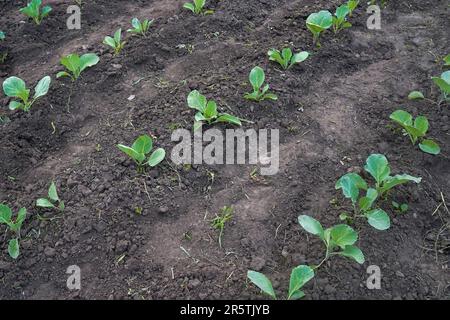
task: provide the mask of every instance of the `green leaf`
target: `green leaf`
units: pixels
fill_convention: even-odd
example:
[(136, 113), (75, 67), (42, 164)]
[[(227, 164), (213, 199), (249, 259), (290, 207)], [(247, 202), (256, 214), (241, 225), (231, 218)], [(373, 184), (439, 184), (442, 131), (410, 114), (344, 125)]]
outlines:
[(383, 155), (379, 154), (372, 154), (367, 159), (365, 167), (364, 167), (367, 172), (369, 172), (379, 185), (383, 181), (389, 176), (390, 172), (390, 167), (389, 167), (387, 158)]
[(427, 118), (423, 116), (419, 116), (415, 119), (414, 123), (414, 127), (419, 130), (422, 134), (423, 137), (427, 132), (429, 128), (429, 123)]
[(66, 77), (70, 77), (72, 76), (68, 73), (64, 71), (60, 71), (62, 72), (58, 72), (56, 76), (56, 78)]
[(117, 146), (120, 150), (126, 154), (134, 160), (139, 164), (141, 164), (145, 159), (145, 155), (137, 152), (134, 149), (124, 145), (119, 144)]
[(303, 51), (302, 52), (295, 54), (292, 58), (291, 64), (292, 62), (292, 64), (299, 63), (300, 63), (306, 60), (309, 56), (309, 52)]
[(195, 6), (191, 3), (185, 3), (183, 6), (184, 8), (190, 10), (194, 13), (195, 13)]
[(409, 182), (420, 183), (422, 179), (417, 177), (412, 176), (407, 174), (402, 174), (400, 175), (396, 175), (392, 177), (387, 178), (384, 182), (381, 189), (381, 193), (384, 193), (389, 190), (398, 185), (404, 184)]
[(352, 180), (353, 183), (360, 189), (367, 190), (368, 188), (368, 186), (366, 182), (361, 176), (356, 173), (355, 173), (352, 172), (345, 175), (338, 180), (335, 186), (336, 191), (337, 190), (341, 188), (341, 179), (345, 177), (347, 177)]
[(3, 83), (3, 90), (6, 96), (11, 97), (21, 98), (22, 100), (26, 100), (28, 99), (27, 94), (27, 90), (25, 82), (21, 79), (17, 77), (13, 76), (6, 79)]
[(207, 119), (211, 119), (217, 117), (217, 105), (215, 101), (209, 100), (205, 109), (204, 115)]
[(58, 201), (60, 200), (57, 192), (56, 186), (54, 182), (52, 182), (49, 188), (48, 193), (49, 198), (54, 201)]
[(284, 66), (284, 61), (279, 50), (274, 49), (270, 49), (268, 52), (269, 59), (270, 61), (274, 61), (278, 62), (281, 66)]
[(249, 80), (253, 87), (254, 91), (258, 91), (261, 87), (263, 84), (265, 80), (265, 75), (264, 70), (260, 67), (257, 66), (252, 69), (249, 76)]
[(2, 31), (0, 31), (0, 40), (5, 40), (6, 36), (4, 32)]
[(342, 189), (344, 196), (349, 199), (355, 204), (359, 196), (359, 185), (361, 185), (356, 177), (356, 176), (360, 177), (356, 174), (346, 174), (337, 181), (335, 188), (338, 189)]
[(350, 12), (350, 11), (347, 5), (345, 4), (343, 4), (336, 9), (336, 13), (335, 14), (339, 21), (343, 21)]
[(344, 224), (333, 226), (330, 233), (331, 237), (334, 243), (343, 249), (348, 245), (352, 245), (356, 242), (358, 238), (358, 235), (350, 226)]
[(114, 37), (114, 39), (112, 39), (116, 42), (114, 43), (120, 44), (121, 42), (122, 29), (120, 28), (115, 32)]
[(166, 154), (164, 149), (160, 148), (158, 148), (153, 152), (149, 158), (148, 162), (147, 162), (149, 166), (154, 167), (164, 160)]
[(446, 66), (450, 66), (450, 54), (443, 58), (444, 64)]
[(64, 211), (65, 207), (65, 205), (64, 201), (60, 201), (59, 206), (58, 207), (60, 211)]
[(342, 252), (339, 252), (340, 255), (350, 258), (356, 261), (357, 263), (362, 264), (365, 262), (364, 254), (362, 252), (358, 247), (351, 245), (347, 245)]
[(113, 48), (116, 48), (116, 44), (115, 40), (111, 37), (110, 36), (106, 36), (103, 42), (103, 44), (107, 45)]
[(19, 240), (16, 238), (10, 240), (8, 246), (8, 252), (12, 259), (17, 259), (20, 253)]
[(25, 108), (23, 107), (25, 106), (21, 103), (16, 101), (11, 101), (9, 105), (9, 109), (12, 110), (16, 110)]
[(290, 278), (290, 280), (288, 297), (289, 301), (294, 295), (296, 293), (308, 282), (314, 277), (314, 273), (313, 269), (308, 266), (304, 265), (300, 265), (292, 270)]
[(38, 83), (35, 88), (35, 92), (34, 99), (40, 98), (41, 97), (47, 94), (50, 86), (51, 80), (52, 79), (48, 76), (43, 77)]
[(375, 189), (371, 188), (369, 189), (368, 189), (365, 197), (360, 198), (358, 203), (361, 211), (366, 211), (370, 209), (377, 198), (378, 197), (378, 193)]
[(216, 122), (228, 123), (236, 125), (241, 126), (242, 124), (240, 119), (232, 115), (225, 113), (223, 114), (222, 114), (217, 118)]
[(265, 94), (263, 97), (263, 100), (278, 100), (278, 98), (275, 94), (271, 93), (267, 93), (269, 94)]
[(450, 94), (450, 71), (445, 71), (447, 72), (442, 73), (441, 77), (433, 77), (432, 79), (436, 85), (440, 88), (443, 93)]
[(304, 297), (305, 297), (305, 293), (301, 290), (299, 290), (295, 292), (290, 298), (290, 300), (298, 300)]
[(250, 281), (265, 293), (270, 296), (274, 299), (276, 299), (276, 295), (273, 288), (271, 281), (263, 274), (255, 271), (250, 270), (247, 272), (247, 276)]
[(282, 51), (282, 56), (284, 67), (287, 67), (289, 62), (290, 62), (293, 56), (292, 51), (290, 48), (284, 48)]
[(95, 65), (99, 62), (99, 58), (96, 54), (92, 53), (88, 53), (81, 56), (80, 61), (80, 72), (84, 71), (86, 68), (91, 67)]
[(375, 209), (366, 214), (366, 216), (368, 219), (368, 223), (373, 227), (378, 230), (382, 230), (380, 231), (386, 230), (390, 228), (390, 219), (388, 215), (384, 210), (380, 209)]
[(390, 119), (396, 122), (402, 126), (411, 126), (413, 123), (413, 119), (411, 115), (407, 112), (403, 110), (397, 110), (390, 115)]
[(74, 74), (78, 74), (80, 67), (81, 62), (80, 61), (80, 57), (76, 54), (69, 54), (61, 59), (61, 64)]
[(427, 140), (423, 140), (419, 145), (419, 147), (423, 152), (428, 153), (433, 155), (437, 155), (439, 154), (441, 150), (438, 144), (432, 140), (426, 139)]
[(11, 209), (7, 206), (3, 204), (0, 204), (0, 224), (7, 224), (11, 221), (12, 213)]
[(187, 102), (189, 107), (197, 110), (203, 113), (205, 112), (207, 101), (206, 97), (202, 95), (196, 90), (194, 90), (188, 95)]
[(44, 18), (49, 15), (49, 14), (52, 10), (53, 9), (49, 6), (46, 6), (42, 8), (41, 15), (41, 19)]
[(132, 147), (137, 153), (146, 155), (147, 154), (150, 152), (153, 147), (153, 142), (150, 136), (146, 135), (141, 135), (143, 136), (138, 137), (134, 143), (133, 143)]
[(312, 33), (317, 34), (318, 34), (325, 30), (330, 28), (332, 26), (333, 22), (332, 14), (329, 11), (323, 10), (318, 12), (310, 14), (306, 21), (307, 27)]
[(418, 91), (413, 91), (408, 95), (408, 99), (411, 100), (421, 100), (425, 98), (422, 92)]
[(321, 238), (323, 241), (324, 237), (324, 231), (322, 226), (319, 221), (309, 216), (305, 215), (302, 215), (298, 217), (298, 221), (301, 227), (306, 231)]
[(45, 208), (55, 208), (54, 204), (52, 203), (47, 199), (43, 198), (39, 198), (36, 202), (36, 206), (38, 207)]
[(142, 25), (138, 18), (133, 18), (131, 22), (133, 27), (139, 31), (141, 31), (142, 27)]
[(25, 208), (21, 208), (18, 213), (16, 220), (12, 229), (12, 231), (17, 232), (19, 232), (24, 221), (26, 217), (27, 211)]

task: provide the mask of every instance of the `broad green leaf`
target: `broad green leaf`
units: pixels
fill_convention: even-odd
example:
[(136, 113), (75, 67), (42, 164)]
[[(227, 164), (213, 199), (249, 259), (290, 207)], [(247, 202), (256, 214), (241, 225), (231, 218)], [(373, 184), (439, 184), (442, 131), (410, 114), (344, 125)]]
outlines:
[(21, 208), (18, 213), (16, 220), (14, 223), (14, 227), (12, 229), (13, 231), (18, 232), (19, 232), (23, 223), (26, 217), (27, 211), (25, 208)]
[(323, 240), (324, 238), (324, 231), (322, 226), (319, 221), (309, 216), (305, 215), (302, 215), (298, 217), (298, 221), (302, 228), (309, 233), (310, 233), (319, 237)]
[(278, 98), (275, 94), (271, 93), (267, 93), (269, 94), (265, 94), (263, 97), (263, 100), (278, 100)]
[(379, 154), (372, 154), (367, 159), (365, 167), (364, 167), (367, 172), (369, 172), (379, 185), (383, 181), (389, 176), (390, 172), (390, 167), (389, 167), (387, 158), (383, 155)]
[(195, 7), (193, 3), (186, 3), (182, 6), (186, 9), (191, 10), (194, 14), (195, 12)]
[(36, 202), (36, 206), (38, 207), (45, 208), (53, 208), (55, 207), (53, 203), (52, 203), (47, 199), (43, 198), (39, 198)]
[(450, 66), (450, 54), (448, 55), (447, 56), (443, 58), (444, 64), (446, 66)]
[(413, 119), (411, 115), (407, 112), (403, 110), (397, 110), (390, 115), (390, 119), (394, 121), (403, 126), (411, 126), (413, 123)]
[(308, 282), (314, 277), (314, 273), (313, 269), (308, 266), (304, 265), (300, 265), (292, 270), (290, 278), (290, 280), (288, 297), (289, 301), (293, 295), (298, 291)]
[(331, 238), (334, 243), (343, 249), (348, 245), (352, 245), (356, 242), (358, 238), (358, 235), (350, 226), (343, 224), (339, 225), (337, 225), (331, 228), (331, 234), (330, 232)]
[(284, 61), (282, 57), (281, 58), (281, 54), (278, 50), (274, 49), (272, 49), (268, 51), (269, 60), (278, 62), (279, 64), (283, 66), (284, 65)]
[(209, 102), (208, 100), (207, 106), (205, 109), (204, 116), (208, 119), (214, 118), (217, 117), (217, 105), (215, 101), (210, 100)]
[(368, 188), (368, 186), (366, 182), (361, 176), (356, 173), (355, 173), (352, 172), (345, 175), (338, 180), (335, 186), (336, 190), (340, 189), (341, 187), (341, 179), (345, 177), (347, 177), (352, 180), (353, 183), (360, 189), (367, 190)]
[(189, 107), (197, 110), (203, 113), (205, 112), (207, 101), (206, 97), (202, 95), (196, 90), (193, 91), (189, 93), (187, 100), (188, 104)]
[(373, 227), (378, 230), (382, 230), (380, 231), (386, 230), (390, 228), (390, 219), (388, 215), (384, 210), (380, 209), (375, 209), (366, 214), (366, 216), (368, 219), (368, 223)]
[(419, 116), (415, 119), (414, 123), (414, 127), (419, 130), (422, 134), (423, 137), (427, 132), (429, 128), (429, 123), (427, 118), (423, 116)]
[(337, 185), (336, 184), (336, 189), (342, 189), (344, 196), (349, 199), (355, 204), (359, 196), (359, 189), (358, 187), (349, 175), (345, 175), (339, 179)]
[(336, 13), (335, 14), (339, 21), (343, 21), (350, 12), (350, 11), (347, 5), (345, 4), (343, 4), (336, 9)]
[(164, 160), (166, 154), (164, 149), (160, 148), (158, 148), (153, 152), (149, 158), (148, 162), (147, 162), (149, 166), (154, 167), (160, 163)]
[(62, 72), (58, 72), (56, 76), (56, 78), (66, 77), (70, 77), (72, 76), (68, 73), (64, 71), (60, 71)]
[(49, 198), (54, 201), (58, 201), (60, 200), (57, 192), (56, 186), (54, 182), (52, 182), (49, 188), (48, 193)]
[(21, 103), (16, 101), (11, 101), (9, 105), (9, 109), (12, 110), (16, 110), (21, 109), (25, 106)]
[(202, 114), (204, 113), (198, 112), (195, 115), (195, 121), (205, 121), (209, 120)]
[(137, 153), (146, 155), (147, 154), (150, 152), (153, 147), (153, 142), (151, 137), (147, 135), (143, 135), (139, 137), (138, 137), (134, 143), (133, 143), (132, 147)]
[(216, 122), (219, 122), (228, 123), (236, 125), (241, 126), (242, 124), (240, 119), (232, 115), (225, 113), (223, 114), (222, 114), (217, 118)]
[(201, 8), (202, 10), (205, 5), (206, 1), (207, 0), (194, 0), (195, 8), (196, 6), (196, 11), (197, 13), (201, 12)]
[(11, 209), (7, 206), (3, 204), (0, 204), (0, 224), (5, 223), (3, 224), (7, 224), (11, 221), (12, 213)]
[(423, 152), (435, 155), (439, 154), (441, 150), (438, 144), (432, 140), (426, 139), (427, 140), (423, 140), (419, 145), (419, 147)]
[(387, 178), (384, 182), (382, 186), (381, 191), (383, 193), (389, 190), (398, 185), (404, 184), (409, 182), (420, 183), (422, 179), (417, 177), (414, 177), (410, 175), (406, 174), (402, 174), (400, 175), (396, 175), (392, 177)]
[(74, 74), (78, 74), (78, 71), (79, 73), (81, 63), (80, 58), (77, 54), (69, 54), (61, 59), (61, 64)]
[(285, 48), (282, 50), (282, 54), (283, 64), (285, 68), (289, 66), (288, 65), (290, 62), (292, 58), (293, 54), (292, 55), (292, 50), (289, 48)]
[(112, 37), (108, 36), (106, 36), (103, 42), (103, 44), (107, 45), (113, 48), (117, 47), (116, 46), (116, 43), (114, 39)]
[(26, 94), (27, 90), (25, 82), (21, 79), (17, 77), (13, 76), (6, 79), (3, 83), (3, 90), (6, 96), (11, 97), (21, 98), (22, 100), (26, 100), (28, 99), (23, 99), (28, 95)]
[(441, 79), (443, 79), (446, 83), (450, 85), (450, 70), (448, 71), (446, 71), (441, 74)]
[(263, 84), (265, 80), (265, 75), (264, 70), (260, 67), (257, 66), (252, 69), (249, 76), (249, 80), (253, 87), (254, 91), (258, 91), (261, 87)]
[(292, 296), (291, 296), (289, 300), (298, 300), (304, 297), (305, 295), (305, 293), (301, 290), (296, 291)]
[(16, 238), (10, 240), (8, 246), (8, 252), (12, 259), (17, 259), (20, 253), (19, 240)]
[(263, 274), (255, 271), (250, 270), (247, 272), (247, 276), (249, 280), (265, 293), (270, 296), (274, 299), (276, 299), (276, 295), (273, 288), (271, 281)]
[(120, 149), (120, 150), (126, 154), (134, 160), (139, 164), (141, 164), (145, 159), (145, 155), (137, 152), (132, 148), (120, 144), (116, 146)]
[(356, 261), (357, 263), (362, 264), (365, 262), (364, 254), (362, 252), (358, 247), (351, 245), (347, 245), (342, 252), (339, 252), (340, 255), (350, 258)]
[(309, 30), (314, 33), (317, 34), (331, 27), (333, 22), (332, 15), (329, 11), (324, 10), (314, 13), (312, 13), (307, 19), (306, 23)]
[(302, 52), (295, 54), (294, 55), (292, 58), (292, 63), (300, 63), (306, 60), (309, 56), (309, 52), (303, 51)]
[(408, 95), (408, 99), (411, 100), (421, 100), (425, 98), (422, 92), (418, 91), (413, 91)]
[(96, 54), (92, 53), (88, 53), (81, 56), (80, 61), (80, 72), (84, 71), (86, 68), (91, 67), (95, 65), (99, 62), (99, 58)]
[(115, 32), (114, 37), (114, 39), (113, 39), (115, 42), (116, 43), (119, 45), (121, 42), (122, 29), (120, 28)]
[(133, 18), (131, 24), (132, 22), (132, 26), (139, 31), (141, 30), (142, 26), (142, 25), (139, 20), (138, 18)]
[(50, 86), (51, 80), (52, 79), (48, 76), (46, 76), (40, 80), (35, 88), (35, 92), (34, 99), (36, 99), (43, 96), (47, 94)]
[(347, 3), (347, 5), (350, 11), (351, 12), (355, 10), (359, 3), (359, 0), (349, 0)]

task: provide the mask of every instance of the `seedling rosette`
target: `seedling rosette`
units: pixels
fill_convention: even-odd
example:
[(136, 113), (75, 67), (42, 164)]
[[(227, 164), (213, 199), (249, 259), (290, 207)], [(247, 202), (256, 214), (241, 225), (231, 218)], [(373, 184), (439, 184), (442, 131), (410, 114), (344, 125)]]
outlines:
[(122, 29), (119, 28), (115, 33), (113, 37), (107, 36), (105, 38), (103, 42), (103, 44), (109, 46), (114, 49), (114, 54), (115, 56), (119, 54), (123, 48), (125, 44), (125, 42), (121, 40), (122, 36)]
[(137, 35), (142, 35), (140, 36), (146, 37), (146, 35), (151, 25), (153, 24), (154, 20), (145, 19), (142, 23), (138, 18), (133, 18), (131, 23), (133, 28), (127, 30), (127, 32)]
[(0, 224), (6, 224), (10, 232), (14, 234), (8, 243), (8, 252), (12, 259), (17, 259), (20, 253), (20, 231), (23, 223), (26, 217), (27, 212), (25, 208), (22, 208), (18, 211), (17, 216), (14, 220), (13, 218), (13, 214), (11, 209), (6, 205), (0, 203)]
[(51, 78), (48, 76), (46, 76), (39, 81), (34, 90), (35, 92), (32, 98), (30, 100), (30, 89), (27, 89), (25, 82), (21, 79), (14, 76), (6, 79), (3, 83), (3, 90), (6, 96), (13, 98), (20, 99), (18, 100), (14, 100), (10, 102), (9, 107), (10, 110), (22, 110), (28, 112), (37, 99), (41, 98), (47, 94), (51, 83)]
[(245, 99), (259, 102), (265, 100), (276, 100), (279, 98), (274, 94), (269, 92), (270, 86), (267, 84), (264, 86), (265, 78), (265, 74), (262, 68), (257, 66), (252, 69), (249, 75), (249, 80), (253, 88), (253, 92), (245, 94)]
[(60, 62), (66, 69), (66, 71), (62, 71), (57, 74), (56, 78), (67, 77), (71, 78), (73, 82), (78, 79), (84, 70), (95, 65), (99, 62), (99, 58), (96, 54), (92, 53), (88, 53), (81, 56), (81, 57), (77, 54), (70, 54), (62, 58)]
[[(130, 147), (121, 144), (117, 145), (118, 148), (132, 159), (133, 159), (138, 166), (138, 172), (143, 172), (145, 164), (151, 167), (156, 166), (164, 160), (166, 153), (164, 149), (160, 148), (156, 149), (153, 153), (149, 154), (153, 148), (153, 141), (151, 137), (147, 135), (142, 135), (136, 139), (132, 146)], [(147, 156), (150, 154), (148, 158)]]
[(268, 52), (269, 60), (274, 61), (278, 63), (282, 66), (282, 68), (286, 70), (290, 68), (296, 64), (300, 63), (304, 61), (309, 57), (309, 53), (305, 51), (300, 52), (295, 54), (293, 54), (291, 49), (289, 48), (285, 48), (280, 52), (279, 50), (273, 49), (269, 50)]
[(333, 29), (335, 34), (337, 34), (340, 30), (349, 28), (353, 25), (351, 23), (347, 21), (347, 17), (350, 13), (350, 9), (349, 9), (348, 5), (345, 4), (340, 6), (336, 9), (335, 15), (332, 17)]
[(425, 138), (429, 128), (429, 123), (427, 118), (423, 116), (419, 116), (413, 119), (412, 115), (407, 112), (403, 110), (398, 110), (390, 115), (390, 119), (392, 120), (403, 128), (405, 134), (409, 137), (412, 144), (415, 145), (419, 142), (419, 147), (423, 152), (431, 154), (436, 155), (440, 153), (440, 147), (435, 141)]
[(36, 206), (42, 208), (58, 209), (60, 212), (64, 211), (65, 207), (65, 205), (63, 201), (59, 198), (56, 186), (54, 182), (52, 182), (48, 190), (48, 198), (39, 198), (36, 202)]
[(200, 92), (194, 89), (188, 96), (187, 101), (189, 108), (199, 111), (195, 114), (194, 131), (195, 131), (201, 128), (204, 123), (211, 125), (217, 123), (229, 123), (235, 125), (241, 126), (242, 124), (241, 119), (230, 114), (226, 113), (219, 113), (217, 109), (217, 105), (215, 101), (211, 100), (208, 101), (204, 95), (200, 94)]
[(205, 15), (214, 13), (214, 11), (212, 10), (205, 9), (206, 1), (207, 0), (193, 0), (193, 2), (189, 2), (184, 4), (183, 7), (184, 8), (191, 11), (192, 12), (197, 15), (203, 14)]
[(312, 14), (307, 18), (306, 23), (307, 27), (313, 35), (313, 42), (319, 47), (321, 46), (319, 40), (320, 35), (326, 30), (332, 27), (333, 23), (333, 16), (328, 10), (323, 10)]
[(26, 7), (20, 9), (20, 12), (28, 17), (33, 19), (34, 22), (38, 25), (40, 25), (43, 19), (49, 15), (52, 10), (52, 8), (48, 5), (41, 8), (42, 2), (42, 0), (32, 0), (32, 1), (28, 3)]
[(450, 70), (442, 73), (440, 77), (433, 77), (432, 79), (434, 83), (438, 86), (442, 94), (442, 100), (448, 102), (450, 101)]

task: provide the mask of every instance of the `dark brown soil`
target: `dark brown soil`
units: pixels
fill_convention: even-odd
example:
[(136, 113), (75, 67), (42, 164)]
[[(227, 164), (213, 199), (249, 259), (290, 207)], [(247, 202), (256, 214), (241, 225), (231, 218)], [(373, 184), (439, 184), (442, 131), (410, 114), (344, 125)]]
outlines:
[[(391, 195), (396, 201), (409, 203), (408, 214), (396, 214), (388, 207), (394, 222), (390, 231), (377, 232), (364, 223), (354, 225), (360, 232), (359, 244), (368, 260), (361, 266), (338, 257), (325, 266), (305, 289), (308, 299), (449, 299), (449, 214), (443, 199), (450, 203), (449, 106), (407, 101), (408, 91), (420, 89), (435, 99), (438, 93), (429, 78), (443, 71), (435, 57), (449, 54), (449, 10), (447, 0), (392, 1), (382, 12), (382, 30), (368, 31), (365, 0), (352, 19), (354, 26), (335, 37), (330, 31), (323, 37), (321, 50), (315, 49), (304, 22), (310, 13), (322, 9), (334, 10), (342, 1), (308, 0), (287, 0), (207, 1), (214, 15), (197, 17), (182, 9), (183, 0), (148, 1), (85, 0), (82, 10), (82, 30), (66, 30), (66, 1), (50, 1), (55, 11), (38, 27), (24, 20), (17, 10), (27, 1), (0, 1), (0, 30), (6, 31), (9, 57), (0, 70), (0, 81), (15, 74), (31, 84), (48, 74), (54, 79), (49, 94), (35, 105), (29, 114), (7, 111), (8, 98), (1, 96), (2, 114), (11, 121), (0, 125), (0, 201), (16, 208), (27, 207), (29, 214), (22, 230), (22, 252), (15, 262), (7, 255), (5, 236), (0, 243), (0, 299), (258, 299), (262, 295), (245, 280), (248, 268), (267, 273), (280, 295), (286, 292), (291, 269), (300, 264), (317, 264), (325, 252), (320, 243), (300, 230), (296, 217), (306, 212), (328, 226), (339, 222), (339, 214), (350, 207), (334, 187), (335, 181), (349, 170), (357, 170), (371, 153), (386, 154), (395, 173), (409, 173), (423, 178), (422, 184), (402, 186)], [(174, 145), (170, 138), (174, 127), (192, 128), (193, 112), (186, 107), (186, 95), (195, 88), (239, 116), (255, 122), (244, 127), (281, 129), (280, 174), (257, 181), (250, 177), (252, 166), (209, 166), (177, 167), (169, 162), (140, 176), (133, 165), (114, 145), (131, 142), (144, 132), (157, 137), (156, 144), (170, 151)], [(431, 126), (430, 136), (440, 142), (442, 154), (434, 157), (423, 153), (389, 128), (389, 114), (400, 107), (429, 118)], [(96, 52), (102, 58), (98, 65), (86, 71), (74, 87), (69, 105), (70, 83), (66, 80), (54, 80), (62, 54)], [(101, 40), (119, 27), (126, 30), (132, 17), (156, 18), (148, 38), (130, 37), (122, 54), (114, 59)], [(279, 101), (256, 104), (243, 100), (249, 71), (257, 64), (264, 68), (272, 89), (279, 97)], [(266, 58), (267, 49), (289, 45), (297, 50), (308, 50), (314, 54), (302, 64), (284, 73)], [(51, 180), (55, 181), (67, 207), (63, 214), (35, 209), (34, 201), (45, 194)], [(235, 216), (225, 230), (222, 249), (218, 246), (217, 233), (208, 220), (224, 206), (234, 206)], [(81, 266), (82, 290), (68, 291), (66, 268), (71, 265)], [(367, 290), (367, 266), (379, 265), (382, 273), (382, 290)], [(141, 216), (135, 213), (137, 207), (144, 208)], [(36, 214), (53, 219), (41, 221)]]

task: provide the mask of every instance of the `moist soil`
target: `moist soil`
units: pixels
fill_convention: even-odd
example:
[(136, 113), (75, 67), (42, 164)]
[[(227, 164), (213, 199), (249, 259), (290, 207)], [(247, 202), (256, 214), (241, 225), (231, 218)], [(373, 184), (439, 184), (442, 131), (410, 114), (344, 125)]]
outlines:
[[(0, 27), (8, 36), (1, 49), (8, 51), (8, 58), (0, 68), (0, 81), (14, 75), (33, 85), (46, 74), (54, 79), (48, 95), (37, 102), (28, 113), (8, 111), (9, 98), (0, 95), (2, 123), (0, 127), (0, 201), (14, 208), (27, 207), (28, 215), (21, 232), (21, 255), (13, 261), (7, 253), (8, 234), (2, 226), (0, 258), (0, 299), (263, 299), (259, 291), (245, 279), (248, 268), (262, 272), (271, 279), (279, 296), (286, 294), (291, 269), (300, 264), (318, 264), (325, 253), (321, 242), (301, 231), (296, 217), (307, 213), (328, 226), (339, 223), (339, 215), (352, 207), (333, 186), (339, 177), (350, 171), (361, 172), (368, 154), (385, 153), (394, 173), (406, 173), (424, 178), (422, 183), (399, 186), (382, 205), (391, 214), (392, 226), (388, 231), (377, 231), (361, 220), (352, 226), (360, 232), (359, 244), (367, 259), (362, 266), (339, 256), (326, 263), (305, 287), (306, 299), (449, 299), (449, 213), (445, 201), (450, 202), (449, 105), (408, 101), (407, 96), (411, 90), (421, 90), (434, 101), (440, 95), (430, 79), (443, 71), (440, 57), (449, 53), (449, 9), (447, 1), (391, 1), (381, 13), (381, 30), (368, 30), (365, 0), (350, 19), (354, 26), (335, 35), (331, 31), (323, 35), (321, 49), (316, 48), (304, 23), (310, 13), (324, 9), (333, 11), (342, 1), (308, 0), (206, 1), (215, 14), (199, 17), (181, 8), (184, 1), (82, 1), (82, 30), (67, 30), (67, 2), (50, 0), (54, 12), (39, 26), (25, 20), (18, 10), (26, 1), (0, 1)], [(187, 94), (195, 88), (218, 103), (220, 110), (254, 122), (244, 124), (244, 129), (280, 129), (280, 172), (273, 176), (254, 175), (252, 165), (210, 166), (206, 165), (178, 166), (168, 161), (139, 175), (134, 164), (116, 148), (116, 143), (131, 144), (139, 134), (152, 134), (156, 146), (172, 151), (171, 133), (176, 128), (192, 129), (194, 112), (186, 104)], [(429, 136), (439, 142), (443, 151), (437, 156), (426, 155), (393, 128), (388, 116), (400, 107), (415, 115), (425, 115), (430, 121)], [(128, 29), (133, 17), (156, 19), (147, 37), (129, 37), (122, 53), (116, 57), (100, 42), (118, 28)], [(62, 55), (95, 52), (101, 57), (98, 66), (87, 69), (74, 85), (67, 79), (55, 79)], [(254, 103), (242, 98), (249, 91), (248, 74), (256, 64), (266, 69), (266, 79), (279, 100)], [(285, 72), (267, 59), (267, 50), (286, 46), (311, 52), (309, 59)], [(55, 181), (66, 208), (63, 213), (35, 208), (36, 199), (45, 195), (51, 181)], [(225, 206), (232, 206), (235, 214), (223, 233), (222, 248), (210, 221)], [(81, 290), (68, 290), (66, 269), (73, 264), (81, 268)], [(382, 278), (380, 290), (367, 289), (368, 266), (380, 266)], [(397, 213), (389, 203), (393, 200), (410, 205), (407, 213)]]

